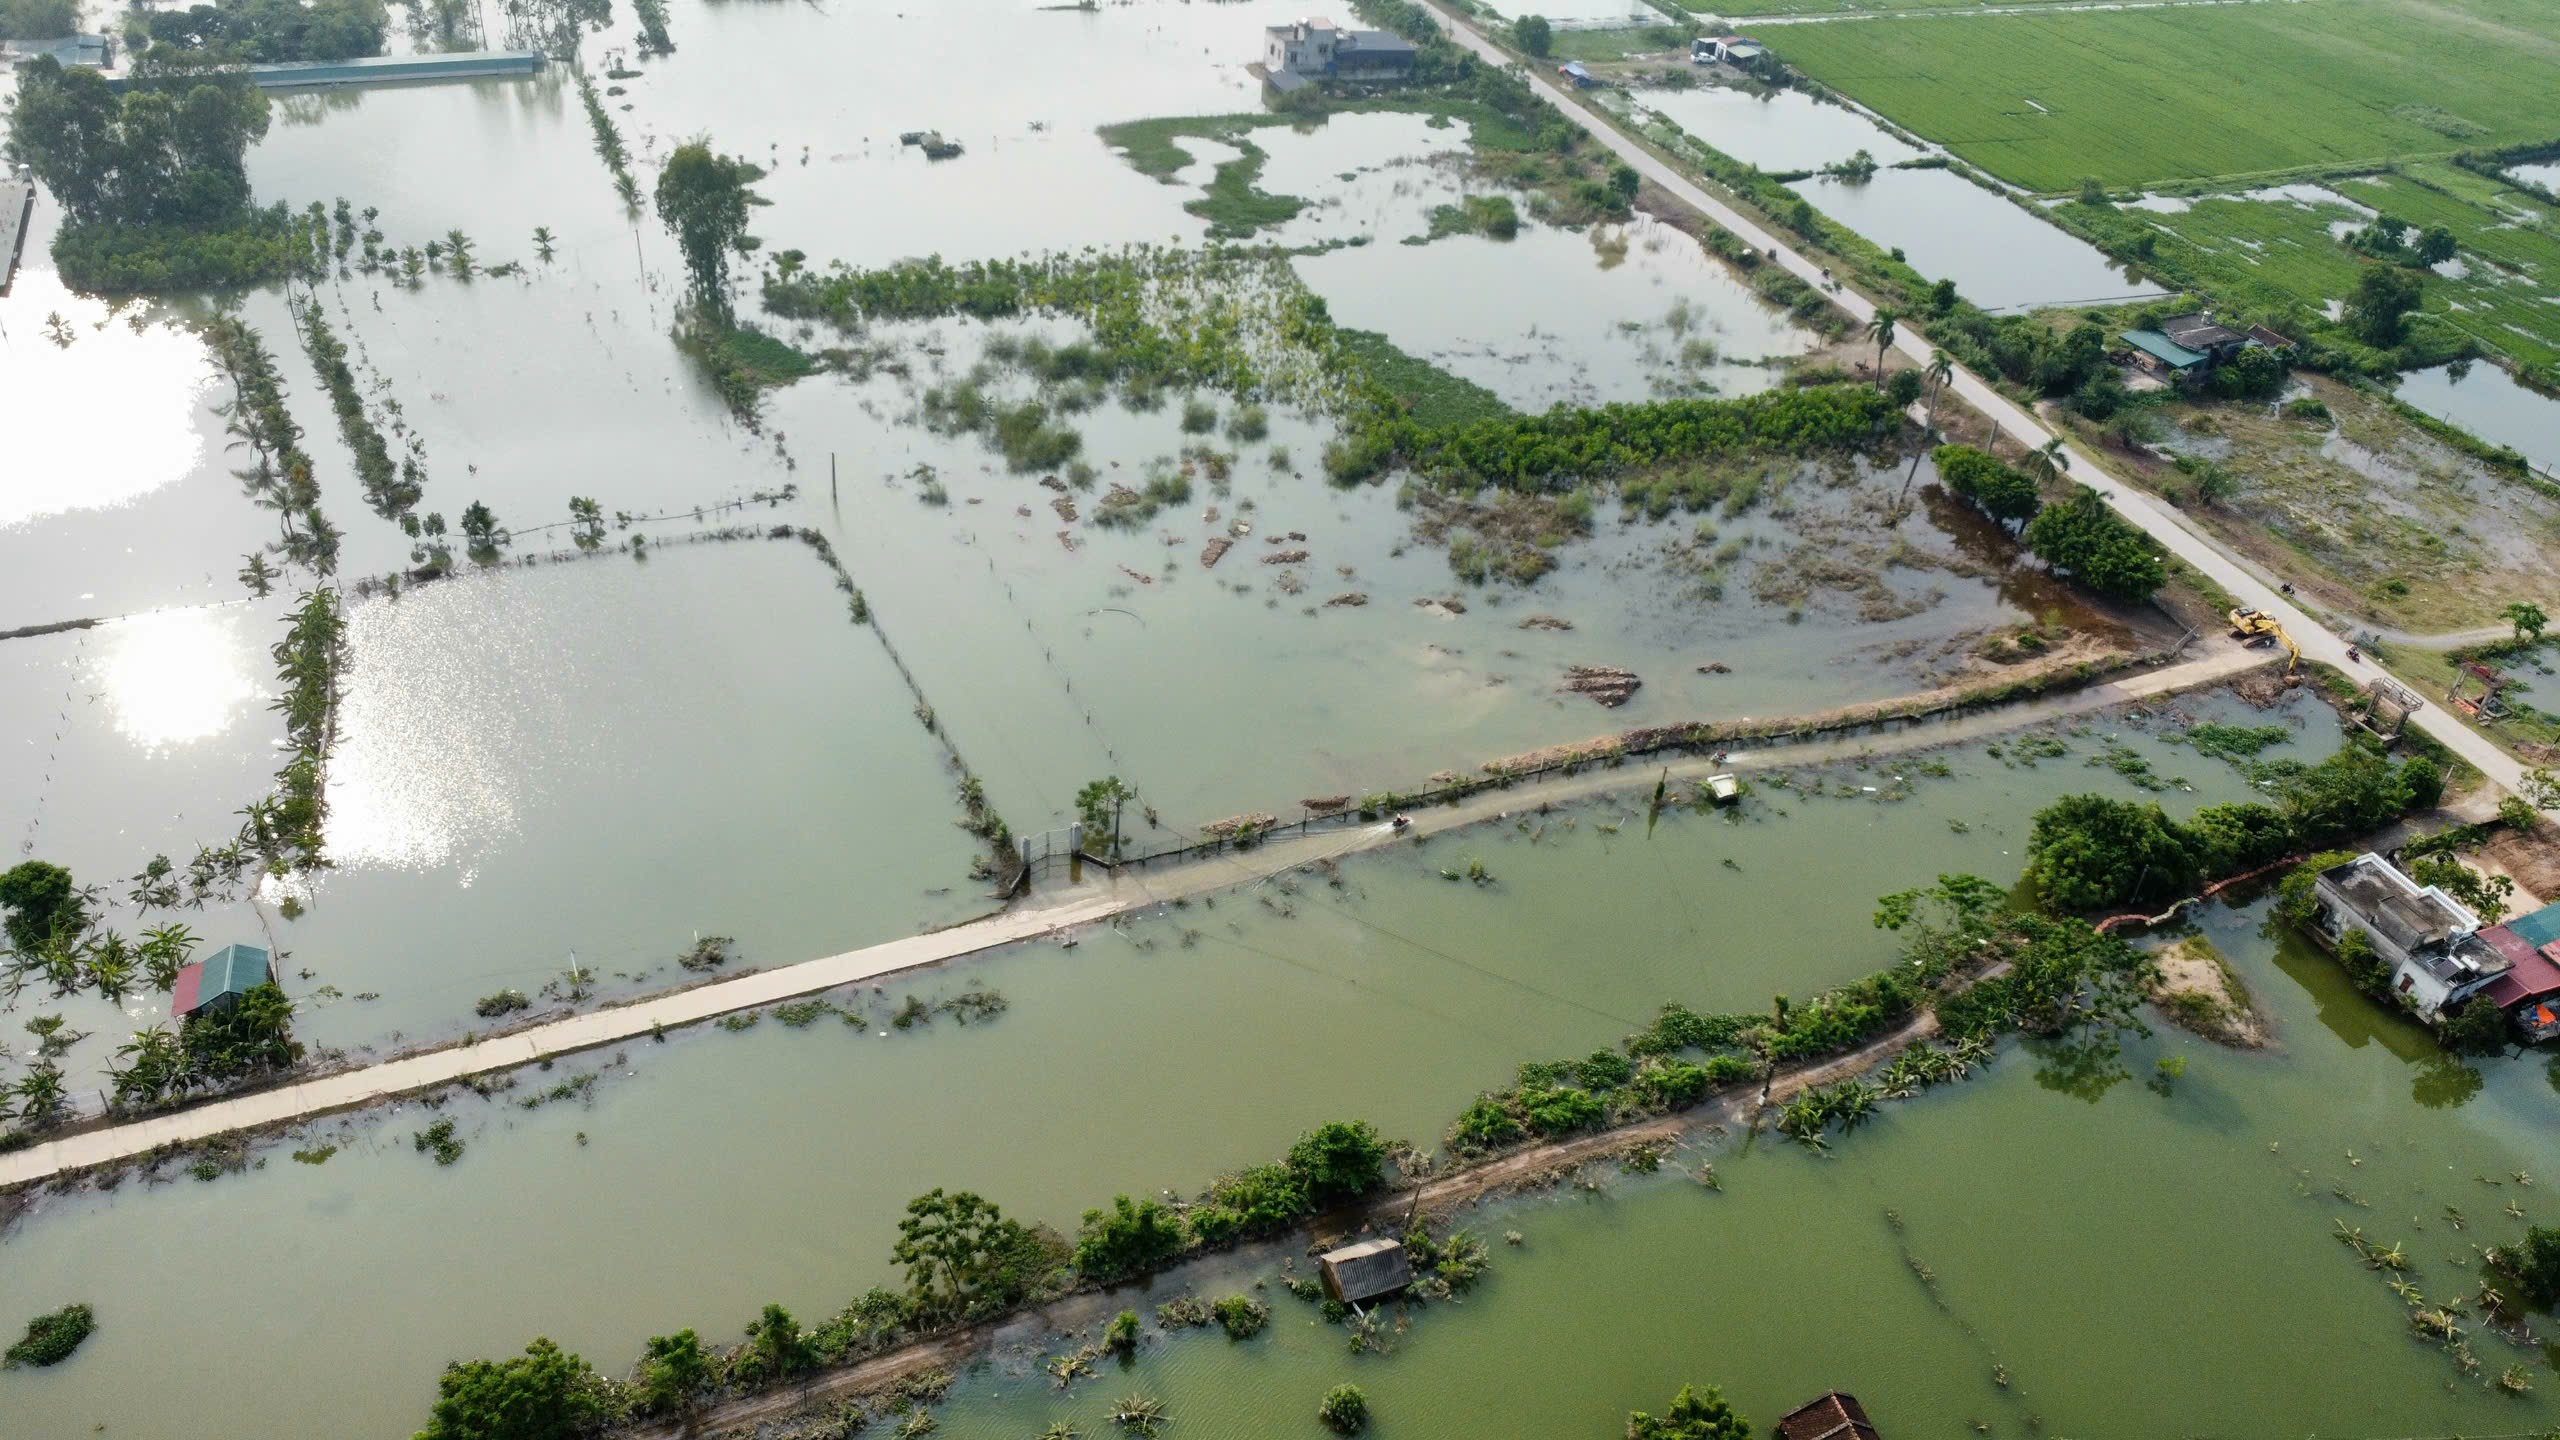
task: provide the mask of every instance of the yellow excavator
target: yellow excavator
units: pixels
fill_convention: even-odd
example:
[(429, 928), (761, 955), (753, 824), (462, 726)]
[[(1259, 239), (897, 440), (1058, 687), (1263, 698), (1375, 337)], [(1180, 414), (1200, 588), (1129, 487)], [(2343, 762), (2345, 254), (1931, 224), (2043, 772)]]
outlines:
[(2253, 608), (2242, 607), (2232, 610), (2228, 616), (2233, 638), (2255, 648), (2281, 643), (2290, 654), (2286, 675), (2289, 681), (2299, 666), (2300, 649), (2279, 623), (2273, 617)]

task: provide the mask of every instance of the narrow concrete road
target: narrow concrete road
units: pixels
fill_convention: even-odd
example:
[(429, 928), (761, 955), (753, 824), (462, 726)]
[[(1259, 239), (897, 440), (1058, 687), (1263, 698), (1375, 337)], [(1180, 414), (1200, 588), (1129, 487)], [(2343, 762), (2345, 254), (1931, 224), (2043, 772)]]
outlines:
[[(0, 1190), (236, 1132), (279, 1126), (565, 1055), (617, 1044), (710, 1019), (1097, 923), (1181, 898), (1248, 884), (1297, 868), (1388, 844), (1400, 838), (1383, 822), (1284, 834), (1249, 850), (1117, 872), (1090, 865), (1085, 883), (1044, 889), (1036, 902), (971, 923), (533, 1025), (471, 1044), (425, 1051), (129, 1123), (80, 1131), (0, 1157)], [(1441, 833), (1528, 808), (1646, 786), (1648, 775), (1691, 780), (1714, 771), (1805, 765), (1955, 742), (2065, 715), (2084, 713), (2219, 682), (2269, 661), (2265, 653), (2219, 643), (2194, 659), (2062, 695), (1883, 737), (1857, 733), (1740, 747), (1728, 758), (1649, 759), (1496, 789), (1413, 814), (1410, 839)]]
[[(2151, 535), (2169, 553), (2215, 582), (2242, 603), (2276, 617), (2299, 643), (2304, 657), (2332, 665), (2363, 683), (2385, 673), (2369, 658), (2351, 662), (2347, 643), (2231, 558), (2163, 502), (2110, 482), (2098, 461), (2065, 440), (2071, 475), (2093, 481), (2118, 513)], [(1526, 82), (1561, 114), (1585, 123), (1595, 137), (1648, 180), (1687, 203), (1793, 273), (1820, 287), (1829, 283), (1823, 268), (1709, 193), (1619, 129), (1609, 115), (1574, 102), (1546, 75), (1528, 68)], [(2429, 702), (2413, 722), (2509, 793), (2520, 791), (2523, 766), (2437, 705)], [(1956, 366), (1951, 387), (1961, 399), (2033, 448), (2057, 437), (2036, 418), (1968, 369)], [(1517, 62), (1463, 20), (1424, 0), (1452, 39), (1492, 63), (1512, 68)], [(1936, 347), (1909, 319), (1898, 319), (1894, 347), (1916, 365), (1925, 365)], [(1835, 301), (1858, 325), (1865, 325), (1877, 308), (1869, 298), (1844, 286), (1832, 294)]]

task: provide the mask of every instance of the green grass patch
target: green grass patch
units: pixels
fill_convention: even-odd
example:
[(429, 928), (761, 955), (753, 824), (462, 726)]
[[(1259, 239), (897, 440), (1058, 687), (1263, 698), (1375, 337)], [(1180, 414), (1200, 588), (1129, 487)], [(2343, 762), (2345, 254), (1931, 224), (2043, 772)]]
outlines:
[(2560, 91), (2560, 14), (2542, 0), (2451, 0), (2423, 7), (2394, 0), (2323, 0), (2314, 3), (1892, 20), (1791, 27), (1772, 40), (1782, 59), (1993, 173), (2037, 191), (2063, 193), (2091, 174), (2113, 186), (2347, 166), (2546, 138), (2553, 125), (2549, 96)]
[[(1822, 14), (1893, 14), (1934, 9), (1967, 10), (1979, 8), (1986, 0), (1679, 0), (1683, 7), (1693, 12), (1738, 20), (1761, 16), (1792, 16)], [(2075, 3), (2075, 0), (1998, 0), (2003, 5), (2052, 4)]]
[(1508, 416), (1515, 412), (1491, 391), (1403, 351), (1380, 333), (1344, 328), (1337, 332), (1343, 349), (1363, 367), (1374, 380), (1405, 403), (1415, 424), (1437, 428)]

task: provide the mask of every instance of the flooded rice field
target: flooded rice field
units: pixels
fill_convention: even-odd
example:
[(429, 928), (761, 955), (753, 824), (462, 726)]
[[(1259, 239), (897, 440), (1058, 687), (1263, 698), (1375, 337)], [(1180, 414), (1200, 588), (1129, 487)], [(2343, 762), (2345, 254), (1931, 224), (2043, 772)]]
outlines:
[(2528, 388), (2495, 365), (2472, 363), (2431, 367), (2401, 375), (2396, 391), (2400, 398), (2431, 415), (2450, 422), (2494, 444), (2512, 447), (2545, 474), (2560, 473), (2560, 400)]
[(1647, 216), (1623, 226), (1593, 227), (1585, 233), (1532, 224), (1511, 240), (1459, 235), (1431, 242), (1419, 258), (1379, 244), (1340, 250), (1298, 261), (1298, 271), (1342, 325), (1384, 333), (1398, 347), (1493, 392), (1516, 409), (1535, 413), (1559, 404), (1591, 406), (1685, 394), (1745, 394), (1782, 383), (1784, 362), (1812, 348), (1816, 338), (1770, 307), (1685, 232)]
[[(338, 265), (294, 285), (109, 305), (62, 286), (47, 200), (1, 318), (0, 393), (27, 414), (0, 497), (0, 630), (98, 622), (0, 640), (0, 802), (17, 854), (67, 867), (120, 934), (166, 923), (272, 950), (310, 1061), (343, 1063), (925, 932), (997, 910), (990, 858), (1075, 819), (1087, 784), (1123, 779), (1139, 849), (1194, 840), (1212, 819), (1395, 788), (1636, 726), (1798, 716), (2165, 648), (2177, 626), (2078, 599), (1889, 434), (1810, 455), (1742, 453), (1629, 485), (1329, 483), (1353, 388), (1272, 318), (1321, 316), (1385, 359), (1418, 419), (1780, 391), (1818, 343), (1671, 222), (1562, 224), (1551, 178), (1490, 182), (1491, 108), (1261, 124), (1260, 36), (1299, 4), (772, 6), (668, 0), (672, 54), (640, 53), (641, 10), (617, 10), (531, 79), (282, 95), (246, 166), (258, 200), (337, 208)], [(0, 1201), (1, 1326), (76, 1298), (101, 1318), (74, 1362), (0, 1379), (0, 1435), (413, 1434), (445, 1364), (551, 1336), (618, 1376), (648, 1337), (689, 1324), (716, 1345), (770, 1300), (812, 1319), (885, 1280), (901, 1205), (939, 1183), (1061, 1227), (1116, 1193), (1187, 1192), (1340, 1116), (1437, 1150), (1458, 1111), (1525, 1061), (1615, 1046), (1667, 1002), (1759, 1014), (1895, 962), (1874, 897), (1960, 871), (2015, 882), (2038, 808), (2090, 791), (2187, 815), (2267, 786), (2185, 739), (2195, 724), (2282, 728), (2263, 760), (2317, 762), (2343, 743), (2333, 712), (2302, 691), (2264, 709), (2216, 691), (2088, 714), (2089, 698), (1741, 753), (1742, 804), (1650, 803), (1652, 767), (1500, 791), (1490, 822), (1328, 859), (1168, 903), (1143, 867), (1098, 881), (1133, 902), (1117, 921)], [(2406, 1338), (2401, 1304), (2328, 1235), (2338, 1213), (2410, 1244), (2431, 1294), (2466, 1283), (2449, 1207), (2501, 1238), (2523, 1173), (2554, 1170), (2538, 1060), (2454, 1062), (2268, 930), (2254, 901), (2199, 917), (2275, 1018), (2274, 1050), (2231, 1054), (2163, 1029), (2121, 1055), (2013, 1046), (1972, 1084), (1892, 1111), (1821, 1156), (1770, 1135), (1697, 1137), (1659, 1175), (1508, 1199), (1472, 1221), (1500, 1246), (1488, 1286), (1357, 1359), (1292, 1298), (1260, 1341), (1149, 1336), (1128, 1374), (1055, 1389), (1021, 1336), (962, 1377), (939, 1423), (956, 1436), (1102, 1431), (1106, 1395), (1160, 1392), (1185, 1434), (1296, 1435), (1324, 1387), (1357, 1375), (1390, 1434), (1606, 1433), (1690, 1380), (1722, 1382), (1757, 1422), (1851, 1375), (1890, 1433), (2153, 1435), (2211, 1428), (2525, 1429), (2545, 1416)], [(1003, 305), (819, 321), (789, 303), (795, 271), (1073, 256), (1091, 272), (1175, 253), (1144, 300), (1186, 337), (1241, 312), (1256, 386), (1066, 385), (1028, 358), (1102, 340), (1103, 323)], [(1992, 309), (2147, 295), (2059, 230), (1942, 170), (1883, 170), (1867, 183), (1801, 182), (1813, 203)], [(692, 277), (650, 194), (676, 147), (702, 137), (760, 168), (727, 336), (778, 369), (742, 400), (677, 343)], [(1773, 171), (1920, 155), (1847, 109), (1707, 89), (1641, 97), (1705, 141)], [(27, 1021), (61, 1015), (74, 1108), (92, 1112), (171, 994), (52, 994), (9, 994), (5, 1080), (28, 1068)], [(256, 332), (294, 431), (280, 462), (238, 390), (237, 324)], [(284, 772), (315, 775), (317, 866), (273, 847)], [(1030, 402), (1058, 432), (1036, 460), (955, 414)], [(154, 856), (221, 871), (192, 902), (144, 909)], [(261, 1317), (259, 1364), (225, 1364), (200, 1338), (241, 1314)], [(1235, 1289), (1279, 1274), (1248, 1253), (1158, 1283)], [(1187, 116), (1178, 165), (1106, 126)], [(316, 689), (305, 644), (320, 591), (344, 621)], [(1584, 665), (1640, 681), (1608, 707), (1563, 683)], [(1629, 0), (1569, 0), (1558, 22), (1656, 18)], [(628, 146), (631, 203), (598, 151), (599, 118)]]
[[(2314, 761), (2338, 743), (2328, 711), (2303, 698), (2274, 713), (2203, 694), (2153, 714), (2107, 714), (1955, 747), (1762, 773), (1737, 813), (1673, 806), (1648, 827), (1642, 771), (1616, 796), (1539, 811), (1537, 786), (1521, 787), (1519, 817), (1240, 887), (1081, 934), (1075, 949), (1038, 943), (831, 998), (840, 1009), (643, 1042), (387, 1111), (321, 1121), (249, 1151), (246, 1170), (199, 1182), (179, 1165), (96, 1192), (44, 1199), (0, 1236), (16, 1291), (82, 1293), (107, 1317), (82, 1364), (13, 1387), (13, 1410), (39, 1433), (162, 1433), (181, 1403), (191, 1423), (251, 1427), (282, 1392), (315, 1429), (399, 1434), (415, 1417), (445, 1356), (502, 1351), (543, 1332), (610, 1368), (679, 1323), (720, 1335), (768, 1299), (816, 1314), (887, 1276), (896, 1210), (935, 1183), (976, 1188), (1014, 1213), (1062, 1223), (1116, 1191), (1192, 1190), (1216, 1172), (1275, 1153), (1318, 1118), (1358, 1115), (1428, 1147), (1477, 1089), (1502, 1084), (1518, 1061), (1614, 1044), (1672, 997), (1699, 1008), (1756, 1009), (1873, 971), (1895, 948), (1867, 919), (1872, 896), (1942, 871), (2013, 872), (2032, 809), (2070, 790), (2156, 798), (2175, 814), (2247, 792), (2236, 770), (2169, 741), (2191, 723), (2280, 724), (2297, 734), (2279, 753)], [(105, 1382), (206, 1323), (199, 1296), (272, 1315), (280, 1345), (256, 1378), (211, 1374), (185, 1394)], [(1486, 1225), (1534, 1230), (1531, 1249), (1580, 1244), (1595, 1258), (1623, 1222), (1665, 1227), (1621, 1264), (1635, 1265), (1673, 1234), (1718, 1234), (1679, 1198), (1626, 1196), (1628, 1218), (1579, 1233), (1570, 1208), (1539, 1202)], [(1725, 1171), (1737, 1195), (1756, 1173), (1812, 1206), (1849, 1175), (1774, 1156)], [(1008, 1008), (978, 1023), (890, 1024), (905, 995), (937, 1002), (971, 991), (1000, 992)], [(2030, 1087), (1992, 1107), (2009, 1129), (2036, 1103), (2069, 1106), (2067, 1130), (2115, 1112)], [(416, 1151), (410, 1137), (436, 1118), (454, 1119), (467, 1153), (448, 1170)], [(1958, 1146), (1941, 1172), (1900, 1161), (1880, 1171), (1926, 1195), (1975, 1169)], [(1521, 1323), (1502, 1290), (1428, 1325)], [(222, 1254), (176, 1242), (219, 1215), (234, 1238)], [(2046, 1262), (2023, 1253), (1976, 1283), (1998, 1291)], [(1982, 1082), (2002, 1094), (2039, 1063), (2018, 1054)], [(1757, 1354), (1732, 1369), (1793, 1384), (1794, 1373)], [(2287, 1027), (2287, 1055), (2337, 1042)], [(1491, 884), (1441, 878), (1480, 858)], [(2209, 1074), (2190, 1079), (2189, 1105), (2220, 1093)], [(1122, 1097), (1145, 1095), (1145, 1124), (1126, 1124)], [(1431, 1353), (1427, 1329), (1398, 1367)], [(2308, 1220), (2301, 1249), (2328, 1246)], [(365, 1317), (405, 1316), (397, 1335)], [(1919, 1414), (1951, 1403), (1919, 1391)]]

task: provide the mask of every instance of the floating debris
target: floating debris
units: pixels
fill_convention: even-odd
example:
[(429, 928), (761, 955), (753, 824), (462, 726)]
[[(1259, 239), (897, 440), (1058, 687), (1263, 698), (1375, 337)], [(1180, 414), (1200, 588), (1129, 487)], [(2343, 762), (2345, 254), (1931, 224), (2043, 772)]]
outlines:
[(1696, 667), (1696, 672), (1705, 675), (1718, 675), (1731, 673), (1731, 667), (1721, 662), (1710, 662)]
[(1283, 565), (1303, 562), (1309, 558), (1309, 552), (1303, 549), (1280, 550), (1263, 556), (1260, 563), (1267, 565)]
[(1119, 567), (1123, 574), (1142, 585), (1153, 585), (1153, 577), (1124, 564)]
[(1576, 665), (1568, 667), (1562, 689), (1568, 692), (1585, 695), (1608, 709), (1626, 704), (1643, 682), (1631, 671), (1615, 667)]
[(1575, 628), (1571, 621), (1551, 615), (1539, 614), (1527, 617), (1520, 622), (1517, 628), (1524, 630), (1571, 631)]
[(1337, 595), (1326, 602), (1327, 607), (1362, 607), (1367, 605), (1369, 597), (1363, 592), (1352, 591)]
[(1213, 568), (1233, 546), (1235, 542), (1231, 539), (1223, 537), (1215, 537), (1206, 542), (1200, 556), (1200, 563), (1204, 569)]

